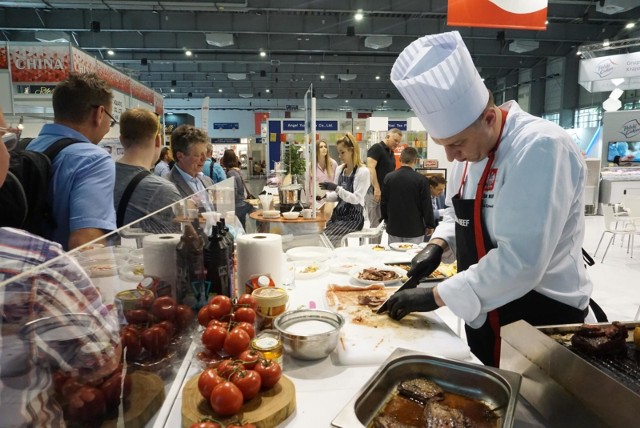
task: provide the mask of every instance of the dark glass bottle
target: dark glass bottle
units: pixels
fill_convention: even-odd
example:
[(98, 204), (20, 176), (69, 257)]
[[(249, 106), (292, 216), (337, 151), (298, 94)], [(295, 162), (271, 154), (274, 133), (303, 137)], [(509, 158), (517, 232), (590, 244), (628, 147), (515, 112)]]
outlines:
[(216, 295), (225, 295), (230, 297), (228, 286), (228, 271), (227, 250), (226, 245), (219, 231), (218, 226), (212, 226), (211, 233), (208, 239), (208, 243), (204, 251), (204, 261), (207, 272), (207, 281), (210, 285), (209, 293), (209, 297)]
[(196, 230), (192, 224), (185, 224), (184, 231), (180, 241), (176, 246), (177, 258), (177, 282), (176, 291), (178, 302), (186, 305), (196, 310), (207, 303), (206, 277), (205, 273), (203, 253), (204, 249), (204, 242), (201, 236)]
[(222, 218), (218, 223), (219, 230), (225, 240), (228, 251), (228, 263), (229, 281), (228, 285), (231, 297), (236, 297), (235, 284), (236, 261), (235, 256), (235, 242), (232, 234), (230, 233), (229, 228), (225, 223), (225, 220)]

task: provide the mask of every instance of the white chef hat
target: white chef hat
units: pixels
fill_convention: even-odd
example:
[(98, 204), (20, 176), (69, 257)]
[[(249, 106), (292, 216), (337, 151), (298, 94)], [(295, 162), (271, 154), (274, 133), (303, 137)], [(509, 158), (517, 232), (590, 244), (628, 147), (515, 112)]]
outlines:
[(489, 93), (481, 78), (459, 33), (456, 31), (426, 36), (415, 41), (405, 48), (396, 61), (391, 72), (391, 80), (401, 94), (413, 110), (427, 131), (435, 138), (448, 138), (462, 131), (470, 125), (479, 117), (486, 106), (489, 98)]

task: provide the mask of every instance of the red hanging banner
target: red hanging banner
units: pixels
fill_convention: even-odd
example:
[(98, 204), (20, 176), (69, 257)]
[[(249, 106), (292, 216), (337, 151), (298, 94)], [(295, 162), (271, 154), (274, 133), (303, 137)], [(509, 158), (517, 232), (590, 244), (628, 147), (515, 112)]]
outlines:
[(546, 30), (547, 10), (548, 0), (448, 0), (447, 25), (452, 26), (523, 29)]

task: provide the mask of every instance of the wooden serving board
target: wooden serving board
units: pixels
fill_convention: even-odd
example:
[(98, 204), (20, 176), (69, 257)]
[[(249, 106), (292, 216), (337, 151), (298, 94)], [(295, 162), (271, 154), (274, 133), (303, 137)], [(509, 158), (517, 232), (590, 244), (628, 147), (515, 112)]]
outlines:
[(136, 371), (131, 374), (132, 384), (132, 388), (130, 396), (126, 399), (125, 410), (124, 414), (120, 421), (116, 418), (105, 421), (100, 428), (110, 428), (123, 425), (117, 423), (123, 421), (126, 428), (143, 428), (150, 419), (155, 415), (162, 405), (165, 397), (164, 390), (164, 382), (160, 377), (153, 373), (142, 371)]
[(253, 423), (259, 428), (274, 428), (292, 414), (296, 407), (295, 392), (295, 385), (284, 375), (275, 386), (269, 390), (260, 392), (257, 396), (244, 404), (238, 414), (225, 418), (216, 414), (211, 407), (208, 401), (203, 398), (198, 389), (199, 374), (187, 381), (183, 388), (182, 395), (182, 428), (188, 428), (192, 424), (208, 417), (219, 420), (225, 424), (232, 423), (239, 419), (244, 423)]

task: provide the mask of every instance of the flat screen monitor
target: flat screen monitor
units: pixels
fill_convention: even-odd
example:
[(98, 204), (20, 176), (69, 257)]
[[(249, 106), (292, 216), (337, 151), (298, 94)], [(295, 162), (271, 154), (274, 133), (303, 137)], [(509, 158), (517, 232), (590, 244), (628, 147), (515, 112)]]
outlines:
[(640, 141), (619, 141), (615, 142), (608, 142), (608, 147), (607, 162), (614, 162), (616, 156), (620, 156), (620, 162), (640, 162)]

